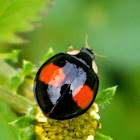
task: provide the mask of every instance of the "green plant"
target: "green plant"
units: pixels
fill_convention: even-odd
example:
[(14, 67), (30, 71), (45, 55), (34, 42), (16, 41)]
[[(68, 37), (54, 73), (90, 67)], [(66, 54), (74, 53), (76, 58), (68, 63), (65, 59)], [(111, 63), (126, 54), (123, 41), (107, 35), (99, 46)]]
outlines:
[[(42, 61), (38, 66), (28, 61), (23, 60), (23, 67), (19, 69), (15, 69), (5, 61), (9, 60), (13, 62), (18, 62), (18, 56), (20, 51), (16, 50), (12, 50), (11, 52), (0, 53), (0, 104), (1, 112), (0, 119), (6, 123), (0, 125), (9, 135), (5, 138), (4, 134), (4, 139), (17, 139), (17, 135), (19, 140), (35, 140), (33, 139), (42, 140), (64, 139), (67, 140), (75, 139), (77, 140), (84, 139), (93, 140), (95, 135), (95, 140), (111, 140), (111, 138), (102, 134), (100, 130), (101, 128), (101, 124), (99, 121), (100, 116), (98, 114), (99, 109), (98, 106), (107, 104), (114, 95), (117, 87), (108, 88), (98, 93), (96, 100), (92, 107), (83, 115), (72, 120), (60, 121), (52, 120), (44, 116), (36, 104), (33, 95), (33, 85), (35, 74), (40, 65), (53, 55), (54, 55), (53, 49), (49, 49), (49, 50)], [(46, 7), (49, 5), (48, 0), (23, 0), (19, 1), (13, 0), (8, 0), (4, 1), (0, 1), (0, 43), (23, 43), (27, 41), (23, 39), (16, 33), (30, 31), (36, 27), (35, 22), (41, 19), (41, 14), (38, 14), (46, 11)], [(14, 129), (13, 125), (14, 126), (19, 129)]]
[[(36, 68), (31, 62), (27, 61), (24, 60), (22, 69), (17, 70), (12, 68), (11, 66), (7, 64), (3, 61), (0, 62), (3, 63), (3, 69), (1, 69), (1, 73), (6, 71), (4, 70), (7, 69), (12, 69), (11, 74), (9, 77), (2, 77), (8, 80), (5, 81), (2, 88), (2, 86), (0, 86), (0, 98), (4, 100), (9, 103), (12, 108), (16, 113), (20, 114), (20, 117), (14, 121), (10, 123), (11, 125), (16, 126), (19, 130), (19, 139), (23, 140), (24, 139), (42, 139), (40, 140), (47, 139), (51, 139), (49, 140), (58, 139), (67, 139), (65, 140), (74, 139), (93, 139), (95, 135), (95, 139), (100, 139), (111, 140), (111, 138), (100, 133), (101, 125), (102, 124), (98, 121), (100, 117), (98, 114), (99, 109), (98, 106), (107, 104), (109, 101), (114, 95), (116, 90), (116, 86), (111, 88), (108, 88), (98, 93), (95, 102), (89, 110), (83, 115), (72, 120), (60, 121), (49, 119), (45, 117), (37, 106), (34, 100), (32, 89), (34, 88), (32, 86), (33, 84), (36, 71), (37, 68), (38, 69), (37, 65)], [(43, 60), (40, 64), (45, 61), (54, 54), (53, 50), (51, 49), (50, 49)]]
[(43, 14), (40, 13), (44, 13), (46, 12), (46, 8), (48, 4), (49, 0), (22, 0), (18, 1), (14, 0), (8, 0), (4, 1), (0, 0), (0, 42), (17, 43), (22, 43), (27, 42), (17, 35), (17, 32), (25, 32), (33, 30), (36, 26), (35, 22), (40, 20), (43, 15)]

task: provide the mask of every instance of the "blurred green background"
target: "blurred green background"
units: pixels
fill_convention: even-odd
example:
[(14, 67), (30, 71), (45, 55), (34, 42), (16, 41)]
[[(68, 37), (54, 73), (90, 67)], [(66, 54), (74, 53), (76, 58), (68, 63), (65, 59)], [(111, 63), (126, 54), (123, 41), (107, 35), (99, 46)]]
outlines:
[[(41, 22), (41, 26), (34, 31), (22, 34), (22, 36), (30, 42), (23, 45), (7, 45), (0, 48), (0, 52), (15, 49), (21, 49), (20, 62), (14, 66), (21, 67), (23, 59), (29, 60), (36, 64), (38, 64), (51, 46), (54, 49), (55, 53), (66, 52), (69, 44), (73, 45), (75, 49), (79, 49), (85, 45), (85, 38), (88, 33), (88, 43), (95, 52), (102, 55), (107, 56), (106, 58), (98, 58), (96, 61), (99, 71), (98, 75), (100, 79), (100, 90), (112, 86), (119, 85), (115, 96), (111, 103), (103, 108), (100, 109), (100, 114), (101, 118), (100, 121), (102, 124), (102, 133), (111, 136), (115, 140), (140, 140), (140, 127), (139, 129), (140, 121), (139, 119), (140, 115), (139, 108), (140, 110), (140, 80), (139, 82), (140, 76), (140, 0), (119, 0), (115, 1), (107, 0), (60, 0), (62, 1), (55, 0), (53, 6), (48, 12), (48, 13)], [(5, 130), (3, 122), (5, 123), (7, 122), (3, 121), (4, 115), (7, 116), (6, 111), (4, 114), (4, 110), (0, 109), (1, 114), (0, 117), (0, 140), (9, 140), (11, 135), (5, 137), (8, 130)], [(11, 118), (6, 121), (9, 121), (13, 117), (9, 117)]]

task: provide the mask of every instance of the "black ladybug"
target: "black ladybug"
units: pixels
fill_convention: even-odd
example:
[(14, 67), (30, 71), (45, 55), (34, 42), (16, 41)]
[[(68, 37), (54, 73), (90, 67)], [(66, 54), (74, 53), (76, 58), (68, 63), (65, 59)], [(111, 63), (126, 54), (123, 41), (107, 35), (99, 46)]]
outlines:
[(96, 74), (96, 68), (94, 60), (95, 59), (95, 55), (89, 48), (84, 47), (80, 51), (76, 50), (72, 50), (72, 48), (66, 53), (68, 54), (62, 53), (60, 53), (54, 56), (48, 60), (42, 65), (37, 73), (35, 80), (34, 87), (34, 92), (36, 100), (41, 109), (44, 113), (47, 116), (53, 119), (62, 120), (71, 119), (76, 117), (84, 113), (89, 109), (93, 102), (96, 96), (98, 89), (99, 82), (98, 78)]

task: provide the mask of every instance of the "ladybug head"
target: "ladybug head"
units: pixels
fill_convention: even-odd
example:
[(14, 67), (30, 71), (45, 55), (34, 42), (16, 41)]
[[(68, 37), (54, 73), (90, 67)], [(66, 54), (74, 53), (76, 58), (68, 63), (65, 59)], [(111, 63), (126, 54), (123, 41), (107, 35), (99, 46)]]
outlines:
[(80, 51), (80, 52), (84, 52), (85, 53), (89, 56), (90, 56), (90, 57), (93, 61), (96, 57), (96, 56), (91, 49), (87, 48), (88, 47), (83, 47)]
[(74, 57), (75, 57), (84, 63), (85, 63), (92, 68), (95, 72), (96, 74), (98, 71), (98, 69), (94, 60), (95, 60), (96, 56), (96, 54), (89, 48), (91, 47), (84, 47), (80, 50), (74, 50), (72, 46), (70, 44), (68, 51), (67, 52), (68, 54), (73, 56)]
[(74, 51), (73, 46), (70, 45), (68, 50), (67, 53), (71, 55), (78, 55), (80, 52), (85, 54), (89, 56), (93, 61), (96, 57), (95, 53), (88, 47), (84, 47), (80, 50), (75, 50)]
[[(94, 60), (96, 59), (96, 54), (89, 48), (91, 47), (84, 47), (79, 51), (84, 53), (87, 54), (90, 58), (91, 62), (91, 66), (95, 73), (98, 73), (98, 69), (96, 64)], [(89, 60), (88, 59), (88, 61), (89, 61)]]

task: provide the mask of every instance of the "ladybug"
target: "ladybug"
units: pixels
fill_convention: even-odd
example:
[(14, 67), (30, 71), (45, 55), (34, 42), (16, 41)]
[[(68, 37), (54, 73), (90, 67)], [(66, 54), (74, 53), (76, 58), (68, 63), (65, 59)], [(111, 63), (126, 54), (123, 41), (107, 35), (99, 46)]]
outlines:
[(35, 81), (34, 84), (34, 94), (37, 102), (39, 106), (45, 115), (53, 119), (59, 120), (63, 120), (72, 119), (86, 112), (90, 107), (94, 101), (98, 90), (99, 80), (97, 74), (96, 76), (97, 70), (97, 68), (94, 61), (96, 57), (92, 50), (87, 47), (83, 47), (80, 51), (78, 50), (74, 50), (71, 46), (70, 49), (66, 52), (68, 53), (59, 53), (52, 57), (43, 64), (40, 68), (36, 75)]

